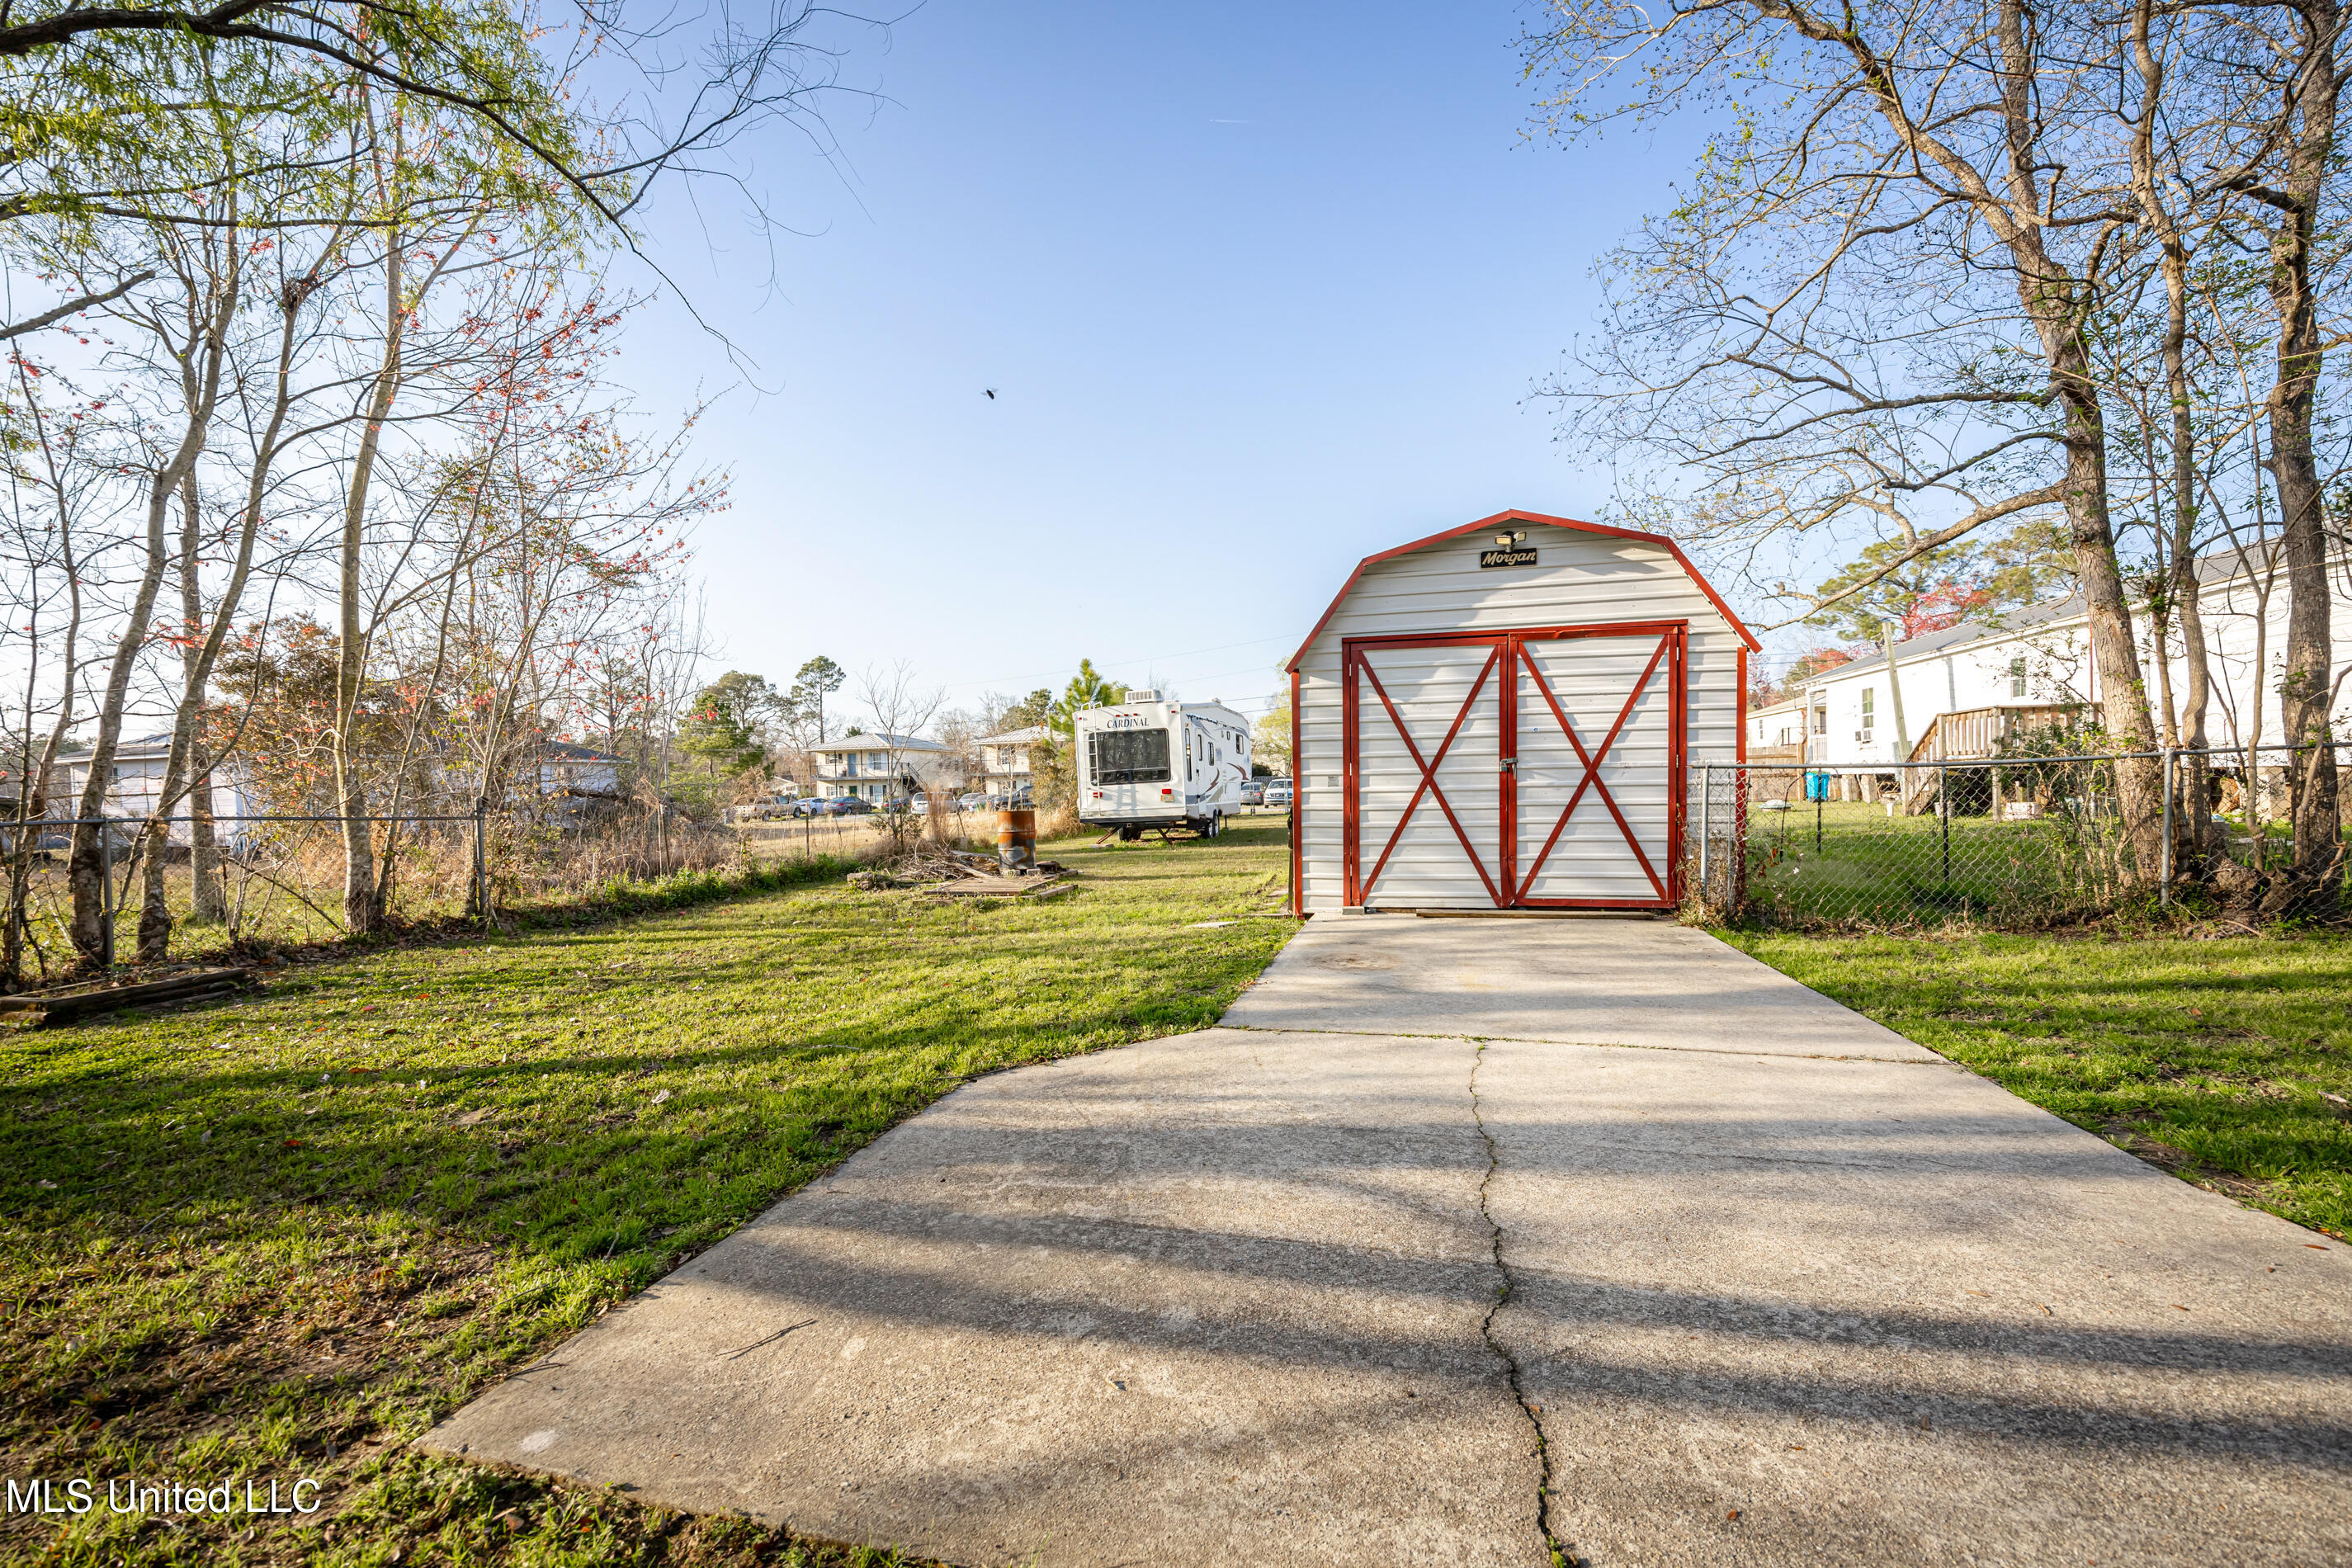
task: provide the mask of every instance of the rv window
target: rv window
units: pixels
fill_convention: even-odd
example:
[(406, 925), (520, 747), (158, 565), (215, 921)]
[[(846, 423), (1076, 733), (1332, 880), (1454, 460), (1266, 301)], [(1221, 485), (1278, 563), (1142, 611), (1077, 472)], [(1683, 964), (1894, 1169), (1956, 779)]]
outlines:
[(1171, 779), (1171, 751), (1166, 730), (1094, 731), (1088, 737), (1088, 769), (1097, 784), (1161, 783)]

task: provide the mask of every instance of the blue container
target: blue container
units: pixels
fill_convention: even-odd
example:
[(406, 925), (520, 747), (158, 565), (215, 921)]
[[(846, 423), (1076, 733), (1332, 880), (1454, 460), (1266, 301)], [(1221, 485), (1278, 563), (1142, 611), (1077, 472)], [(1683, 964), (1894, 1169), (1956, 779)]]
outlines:
[(1832, 775), (1827, 773), (1809, 772), (1805, 778), (1805, 799), (1816, 802), (1826, 801), (1830, 796)]

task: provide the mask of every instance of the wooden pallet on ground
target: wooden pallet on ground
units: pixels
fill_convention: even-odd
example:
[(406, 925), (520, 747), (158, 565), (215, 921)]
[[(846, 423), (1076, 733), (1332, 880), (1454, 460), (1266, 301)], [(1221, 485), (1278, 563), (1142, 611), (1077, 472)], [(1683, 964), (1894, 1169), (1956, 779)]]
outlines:
[(54, 1026), (130, 1007), (215, 999), (236, 994), (254, 984), (253, 971), (241, 967), (210, 967), (145, 981), (95, 984), (58, 991), (0, 997), (0, 1021), (39, 1026)]

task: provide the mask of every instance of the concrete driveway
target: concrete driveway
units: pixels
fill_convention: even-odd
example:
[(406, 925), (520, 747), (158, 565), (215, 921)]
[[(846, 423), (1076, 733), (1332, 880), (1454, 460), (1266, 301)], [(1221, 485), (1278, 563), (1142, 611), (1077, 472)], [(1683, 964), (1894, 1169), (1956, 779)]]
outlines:
[(1390, 916), (1313, 921), (1216, 1029), (992, 1077), (957, 1091), (435, 1429), (426, 1447), (627, 1488), (650, 1501), (749, 1514), (824, 1540), (895, 1544), (963, 1564), (1544, 1564), (1552, 1546), (1591, 1564), (2352, 1563), (2352, 1262), (2336, 1244), (2171, 1179), (1695, 931), (1642, 921), (1428, 920)]

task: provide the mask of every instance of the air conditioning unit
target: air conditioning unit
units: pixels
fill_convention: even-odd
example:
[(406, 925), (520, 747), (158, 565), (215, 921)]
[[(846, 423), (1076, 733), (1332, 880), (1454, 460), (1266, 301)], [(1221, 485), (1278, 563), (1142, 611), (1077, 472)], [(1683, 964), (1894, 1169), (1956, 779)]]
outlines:
[(1156, 702), (1160, 700), (1160, 693), (1156, 689), (1145, 690), (1137, 690), (1131, 689), (1125, 692), (1123, 700), (1124, 703), (1129, 705)]

